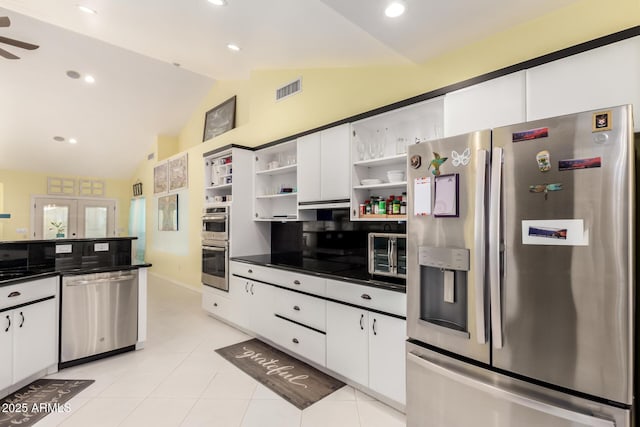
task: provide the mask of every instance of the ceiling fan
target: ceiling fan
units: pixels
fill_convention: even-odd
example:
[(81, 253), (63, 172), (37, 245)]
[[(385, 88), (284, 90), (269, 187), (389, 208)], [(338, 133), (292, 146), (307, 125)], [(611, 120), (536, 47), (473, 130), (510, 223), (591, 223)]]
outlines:
[[(0, 43), (9, 45), (28, 50), (36, 50), (39, 46), (25, 42), (1, 36), (0, 37)], [(6, 50), (0, 48), (0, 56), (1, 56), (7, 59), (19, 59), (19, 57)], [(3, 16), (5, 17), (0, 17), (0, 27), (9, 27), (11, 23), (9, 17)]]

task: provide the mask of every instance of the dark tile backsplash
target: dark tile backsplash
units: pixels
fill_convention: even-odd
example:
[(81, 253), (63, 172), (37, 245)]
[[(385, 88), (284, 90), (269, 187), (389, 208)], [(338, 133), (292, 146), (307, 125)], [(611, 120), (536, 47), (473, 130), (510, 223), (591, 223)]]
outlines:
[(353, 222), (349, 220), (349, 209), (335, 209), (333, 210), (317, 210), (317, 221), (274, 223), (271, 226), (272, 253), (299, 252), (305, 257), (346, 262), (353, 264), (366, 265), (367, 255), (368, 233), (373, 232), (406, 233), (406, 223), (390, 222)]

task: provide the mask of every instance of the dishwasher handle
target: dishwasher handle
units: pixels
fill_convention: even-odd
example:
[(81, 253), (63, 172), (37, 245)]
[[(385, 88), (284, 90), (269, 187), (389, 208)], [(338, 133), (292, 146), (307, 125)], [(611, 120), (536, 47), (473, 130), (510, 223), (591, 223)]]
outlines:
[(65, 286), (81, 286), (91, 284), (101, 284), (119, 282), (133, 279), (137, 276), (133, 275), (123, 275), (121, 276), (117, 276), (93, 280), (81, 279), (65, 283)]

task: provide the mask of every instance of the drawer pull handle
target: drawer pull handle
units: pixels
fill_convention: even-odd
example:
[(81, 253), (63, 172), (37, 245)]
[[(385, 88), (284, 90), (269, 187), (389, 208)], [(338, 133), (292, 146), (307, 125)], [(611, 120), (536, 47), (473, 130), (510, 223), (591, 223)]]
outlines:
[(20, 312), (21, 320), (21, 322), (19, 326), (21, 328), (23, 327), (25, 319), (23, 312)]
[(297, 279), (292, 282), (296, 285), (300, 285), (302, 283)]
[(6, 318), (8, 322), (8, 324), (5, 330), (5, 332), (8, 332), (10, 328), (11, 324), (11, 319), (9, 315), (7, 315)]
[(299, 342), (300, 341), (296, 338), (293, 338), (292, 341), (293, 343), (298, 344)]
[(248, 269), (248, 273), (251, 274), (253, 273), (252, 269)]
[(360, 326), (361, 330), (364, 330), (363, 322), (364, 316), (364, 314), (361, 314), (360, 322)]
[(366, 294), (362, 294), (361, 297), (361, 298), (366, 300), (370, 300), (372, 299), (370, 295)]
[(249, 282), (246, 282), (245, 285), (245, 292), (247, 293), (249, 292), (248, 288)]
[(250, 289), (250, 294), (253, 295), (254, 295), (254, 283), (252, 283)]
[(15, 291), (11, 292), (8, 296), (9, 298), (16, 297), (20, 296), (21, 294), (21, 293), (17, 291)]
[(292, 308), (296, 311), (300, 311), (300, 307), (296, 305)]
[(218, 307), (218, 304), (214, 302), (213, 306), (216, 307)]
[(377, 319), (374, 318), (372, 327), (374, 335), (377, 335), (376, 324)]

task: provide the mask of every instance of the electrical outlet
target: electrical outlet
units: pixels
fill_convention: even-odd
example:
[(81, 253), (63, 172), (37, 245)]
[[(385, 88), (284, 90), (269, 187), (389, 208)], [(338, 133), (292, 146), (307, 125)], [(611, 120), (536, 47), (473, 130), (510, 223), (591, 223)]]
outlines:
[(27, 228), (17, 228), (16, 231), (17, 234), (27, 234), (28, 231)]

